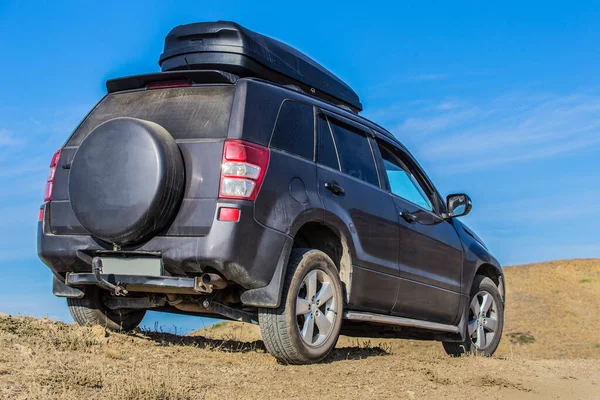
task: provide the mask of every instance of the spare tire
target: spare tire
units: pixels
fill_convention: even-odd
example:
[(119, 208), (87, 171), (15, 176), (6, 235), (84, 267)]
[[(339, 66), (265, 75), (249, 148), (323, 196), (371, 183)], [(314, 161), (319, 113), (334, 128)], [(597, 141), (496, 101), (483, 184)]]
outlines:
[(153, 122), (132, 118), (115, 118), (102, 123), (90, 132), (78, 149), (72, 162), (69, 178), (69, 195), (72, 208), (81, 225), (93, 235), (105, 241), (119, 245), (133, 244), (139, 242), (160, 230), (173, 218), (181, 203), (185, 182), (185, 174), (182, 156), (174, 139), (165, 128)]

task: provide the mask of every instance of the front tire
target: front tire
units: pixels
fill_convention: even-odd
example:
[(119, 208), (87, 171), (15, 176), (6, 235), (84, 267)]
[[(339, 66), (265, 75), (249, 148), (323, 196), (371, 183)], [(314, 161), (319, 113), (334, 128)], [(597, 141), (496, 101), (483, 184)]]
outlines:
[(259, 322), (262, 336), (266, 349), (281, 362), (289, 364), (308, 364), (322, 361), (336, 345), (338, 339), (342, 321), (343, 307), (343, 291), (338, 271), (329, 256), (319, 250), (307, 249), (294, 249), (290, 257), (282, 292), (281, 306), (273, 309), (263, 308), (259, 309)]
[(116, 332), (129, 331), (137, 327), (145, 316), (146, 310), (111, 310), (106, 307), (102, 300), (102, 291), (96, 287), (87, 287), (84, 298), (67, 298), (67, 303), (71, 314), (74, 320), (81, 326), (88, 326), (99, 325)]
[(455, 356), (459, 356), (463, 354), (474, 354), (486, 356), (491, 356), (496, 350), (499, 344), (502, 334), (504, 318), (504, 304), (500, 291), (494, 282), (489, 278), (482, 275), (476, 275), (471, 289), (466, 337), (465, 342), (443, 342), (443, 346), (448, 355)]

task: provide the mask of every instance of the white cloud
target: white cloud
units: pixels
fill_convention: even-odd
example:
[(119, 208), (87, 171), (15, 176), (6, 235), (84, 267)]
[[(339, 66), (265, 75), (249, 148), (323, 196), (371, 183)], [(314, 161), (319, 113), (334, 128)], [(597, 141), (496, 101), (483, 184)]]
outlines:
[[(2, 228), (13, 227), (22, 227), (33, 222), (37, 225), (37, 216), (41, 202), (30, 201), (30, 203), (17, 205), (11, 205), (4, 207), (0, 207), (0, 225)], [(9, 234), (10, 232), (5, 231), (0, 233), (0, 235)]]
[(34, 248), (27, 248), (25, 247), (20, 249), (0, 249), (0, 262), (19, 261), (23, 261), (36, 260), (38, 256)]
[(14, 145), (21, 144), (21, 141), (12, 136), (8, 130), (4, 129), (0, 129), (0, 150), (4, 147), (10, 147)]
[(460, 106), (460, 103), (456, 101), (452, 100), (448, 101), (445, 101), (437, 105), (437, 109), (442, 110), (449, 110), (454, 109)]
[(572, 152), (600, 148), (600, 94), (578, 93), (563, 96), (510, 93), (477, 103), (464, 101), (440, 102), (431, 101), (413, 110), (413, 115), (397, 120), (397, 128), (392, 130), (400, 139), (409, 138), (420, 158), (443, 167), (446, 173), (462, 172), (474, 168), (491, 168), (510, 163), (549, 158)]
[(7, 160), (9, 161), (0, 162), (0, 179), (7, 177), (15, 179), (24, 175), (29, 175), (33, 177), (43, 176), (45, 175), (40, 175), (40, 172), (47, 172), (49, 167), (50, 160), (52, 157), (53, 153), (49, 150), (40, 155), (28, 156), (24, 153), (21, 158), (15, 161)]
[(445, 79), (449, 77), (449, 75), (445, 73), (423, 73), (425, 74), (420, 74), (407, 77), (406, 80), (411, 81), (425, 81), (440, 80)]
[(370, 99), (385, 98), (392, 96), (397, 96), (398, 90), (402, 90), (401, 88), (408, 85), (413, 86), (416, 84), (424, 84), (436, 82), (448, 79), (450, 75), (446, 73), (424, 73), (415, 75), (399, 74), (393, 75), (383, 81), (379, 81), (376, 83), (369, 86), (364, 94), (364, 98)]
[[(510, 226), (514, 226), (514, 221), (526, 221), (529, 225), (542, 222), (554, 225), (557, 220), (570, 221), (592, 215), (600, 215), (600, 204), (597, 200), (600, 196), (600, 191), (597, 187), (580, 191), (574, 196), (571, 192), (561, 193), (553, 193), (549, 195), (514, 199), (501, 199), (496, 203), (481, 205), (478, 220), (487, 224), (494, 222), (506, 223)], [(513, 236), (515, 233), (513, 229), (508, 229), (503, 232), (496, 232)]]
[(444, 130), (461, 123), (470, 118), (474, 118), (477, 114), (478, 110), (474, 108), (467, 108), (465, 109), (461, 109), (454, 112), (446, 112), (426, 118), (420, 117), (410, 117), (400, 124), (397, 129), (399, 131), (414, 134), (423, 135)]

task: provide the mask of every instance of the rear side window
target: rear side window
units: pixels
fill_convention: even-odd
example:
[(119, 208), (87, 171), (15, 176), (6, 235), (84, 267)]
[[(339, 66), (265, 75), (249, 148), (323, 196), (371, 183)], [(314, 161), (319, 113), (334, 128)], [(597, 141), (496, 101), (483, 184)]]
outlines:
[(314, 134), (315, 128), (314, 111), (312, 106), (307, 104), (289, 100), (285, 100), (281, 106), (270, 144), (271, 147), (308, 159), (312, 161), (314, 156), (314, 148), (315, 138)]
[(88, 134), (98, 125), (108, 120), (119, 117), (129, 117), (142, 119), (154, 122), (162, 126), (176, 139), (226, 138), (235, 86), (203, 86), (147, 90), (109, 94), (104, 98), (79, 126), (67, 144), (71, 146), (78, 146)]
[(318, 135), (317, 158), (318, 163), (332, 168), (338, 170), (340, 169), (338, 158), (331, 130), (327, 118), (323, 115), (319, 115), (318, 120)]
[(379, 186), (379, 182), (373, 154), (366, 134), (360, 130), (330, 118), (328, 118), (332, 130), (339, 156), (342, 171), (354, 177), (377, 186)]

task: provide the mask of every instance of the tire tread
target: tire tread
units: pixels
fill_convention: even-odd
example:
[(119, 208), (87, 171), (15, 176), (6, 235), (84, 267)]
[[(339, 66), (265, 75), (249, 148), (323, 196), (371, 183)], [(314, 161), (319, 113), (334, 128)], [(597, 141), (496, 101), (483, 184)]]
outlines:
[(316, 361), (306, 357), (298, 351), (297, 347), (292, 343), (292, 332), (289, 330), (297, 328), (295, 326), (291, 327), (286, 321), (285, 308), (293, 279), (306, 254), (312, 251), (319, 251), (308, 248), (292, 249), (282, 289), (281, 303), (278, 308), (261, 308), (259, 311), (259, 319), (261, 335), (267, 351), (281, 362), (288, 364), (308, 364)]
[(116, 332), (132, 330), (137, 327), (142, 320), (145, 314), (145, 310), (138, 310), (125, 313), (117, 312), (111, 312), (104, 307), (101, 298), (101, 292), (95, 288), (89, 288), (83, 298), (67, 298), (67, 302), (70, 313), (76, 323), (81, 326), (90, 326), (99, 325)]
[[(442, 342), (443, 347), (447, 354), (454, 357), (458, 357), (465, 354), (475, 354), (485, 356), (491, 356), (495, 351), (499, 343), (490, 351), (486, 349), (482, 351), (477, 350), (468, 336), (463, 342)], [(477, 288), (477, 292), (483, 283), (494, 287), (499, 298), (501, 299), (501, 295), (495, 283), (487, 276), (478, 274), (474, 278), (470, 293), (469, 302)], [(500, 304), (501, 312), (501, 321), (498, 334), (501, 338), (503, 327), (503, 304)]]

